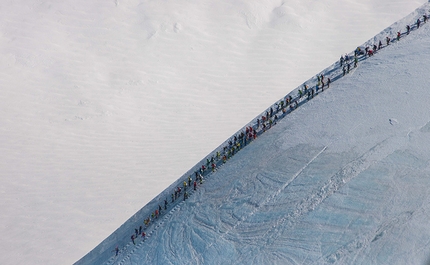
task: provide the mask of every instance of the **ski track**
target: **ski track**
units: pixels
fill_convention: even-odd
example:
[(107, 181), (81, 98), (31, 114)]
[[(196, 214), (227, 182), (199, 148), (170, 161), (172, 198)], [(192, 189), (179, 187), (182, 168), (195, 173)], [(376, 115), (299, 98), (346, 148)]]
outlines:
[[(373, 147), (359, 158), (349, 163), (333, 176), (322, 186), (312, 191), (310, 196), (303, 199), (300, 203), (296, 205), (296, 209), (292, 212), (288, 212), (285, 216), (275, 222), (271, 229), (265, 232), (257, 241), (264, 241), (254, 243), (261, 246), (260, 250), (268, 248), (277, 243), (276, 239), (283, 234), (285, 230), (294, 226), (299, 220), (303, 216), (307, 213), (313, 210), (327, 198), (333, 194), (362, 172), (369, 168), (373, 164), (382, 156), (383, 157), (387, 156), (393, 152), (392, 143), (398, 139), (386, 139)], [(288, 182), (271, 197), (265, 203), (276, 197), (277, 194), (286, 187), (307, 167), (322, 153), (328, 148), (324, 147), (320, 152), (305, 165), (302, 169), (297, 172), (292, 180)], [(356, 244), (353, 242), (347, 245), (325, 259), (325, 261), (331, 260), (335, 257), (339, 258), (344, 250), (342, 249), (350, 249), (352, 244)], [(365, 246), (364, 240), (358, 240), (360, 246)], [(235, 264), (239, 264), (244, 260), (239, 258)], [(241, 257), (246, 256), (251, 253), (241, 253)], [(289, 225), (283, 226), (283, 225), (286, 221)], [(250, 216), (255, 213), (256, 209)]]
[(393, 218), (381, 224), (376, 231), (369, 231), (368, 233), (359, 236), (345, 245), (338, 249), (334, 252), (324, 257), (317, 262), (322, 262), (325, 264), (334, 264), (336, 263), (345, 264), (345, 259), (353, 254), (352, 262), (354, 262), (366, 248), (368, 248), (371, 244), (380, 239), (396, 227), (403, 225), (410, 221), (414, 215), (414, 211), (407, 211), (401, 213)]
[[(398, 139), (394, 138), (390, 139), (386, 139), (372, 148), (358, 159), (353, 161), (331, 178), (329, 182), (321, 188), (317, 194), (313, 194), (306, 202), (301, 209), (307, 209), (312, 210), (316, 204), (321, 202), (330, 195), (337, 191), (348, 182), (375, 163), (380, 160), (381, 157), (386, 157), (394, 151), (393, 146), (393, 142), (398, 142)], [(367, 247), (371, 243), (377, 240), (381, 237), (396, 224), (400, 222), (405, 223), (411, 218), (413, 213), (409, 212), (405, 212), (392, 220), (381, 225), (376, 232), (371, 231), (367, 234), (359, 237), (340, 248), (335, 252), (325, 256), (323, 260), (325, 264), (331, 264), (337, 262), (342, 262), (342, 258), (348, 254), (349, 255), (354, 252), (359, 252)]]
[[(325, 151), (327, 147), (324, 147), (323, 149), (298, 171), (291, 179), (286, 182), (274, 193), (272, 195), (267, 197), (265, 201), (264, 201), (253, 209), (247, 216), (243, 217), (232, 227), (220, 236), (223, 239), (233, 230), (242, 223), (257, 212), (260, 208), (265, 206), (269, 202), (274, 200), (290, 183), (300, 175), (303, 170), (307, 168), (307, 166), (313, 162), (319, 155)], [(206, 250), (210, 248), (214, 243), (211, 243), (205, 247)]]

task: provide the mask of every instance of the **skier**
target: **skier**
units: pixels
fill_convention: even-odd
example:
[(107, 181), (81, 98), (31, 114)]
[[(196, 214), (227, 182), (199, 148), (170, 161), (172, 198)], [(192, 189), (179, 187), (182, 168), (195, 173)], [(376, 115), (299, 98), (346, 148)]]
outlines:
[(140, 226), (139, 229), (139, 234), (141, 234), (142, 230), (142, 226)]
[(167, 210), (168, 203), (167, 198), (166, 198), (164, 202), (164, 209)]
[(386, 39), (386, 43), (388, 47), (389, 44), (391, 39), (389, 39), (391, 38), (387, 36)]
[(132, 242), (135, 246), (135, 236), (134, 233), (131, 237)]
[(419, 18), (418, 18), (416, 23), (417, 25), (417, 30), (420, 26), (420, 22), (421, 22)]
[(347, 73), (349, 73), (350, 69), (350, 64), (348, 62), (347, 67)]
[(408, 36), (410, 32), (410, 26), (408, 25), (406, 26), (407, 34)]
[(331, 80), (329, 77), (327, 80), (327, 88), (329, 88), (331, 81)]
[(345, 76), (346, 72), (346, 66), (344, 66), (342, 70), (343, 70), (343, 76)]
[(194, 186), (194, 190), (196, 190), (197, 182), (195, 180), (193, 184)]
[(348, 54), (345, 54), (344, 59), (345, 57), (345, 59), (346, 64), (349, 60), (349, 58)]
[(381, 39), (378, 44), (378, 49), (379, 51), (382, 47), (382, 44)]
[(188, 197), (188, 193), (186, 191), (184, 194), (184, 202)]
[(400, 39), (401, 33), (399, 32), (397, 32), (397, 41), (401, 40)]
[(146, 234), (144, 231), (141, 233), (141, 235), (143, 239), (144, 240), (145, 240)]
[(354, 68), (356, 68), (357, 67), (358, 59), (356, 56), (354, 59)]
[(191, 186), (192, 179), (190, 174), (190, 176), (188, 178), (188, 186)]
[(358, 47), (354, 50), (354, 56), (356, 56), (360, 55), (361, 49), (362, 48)]
[(138, 232), (138, 229), (135, 229), (135, 231), (136, 237), (139, 233)]
[(119, 250), (118, 246), (116, 246), (115, 249), (115, 256), (118, 256)]
[(426, 22), (428, 18), (428, 17), (425, 13), (423, 16), (423, 22), (426, 23)]
[(184, 190), (185, 192), (187, 187), (187, 183), (185, 180), (183, 183)]
[(343, 54), (342, 56), (341, 54), (340, 61), (340, 66), (343, 66), (344, 60)]
[(276, 106), (275, 113), (278, 113), (280, 108), (280, 105), (277, 103), (275, 103), (275, 108)]

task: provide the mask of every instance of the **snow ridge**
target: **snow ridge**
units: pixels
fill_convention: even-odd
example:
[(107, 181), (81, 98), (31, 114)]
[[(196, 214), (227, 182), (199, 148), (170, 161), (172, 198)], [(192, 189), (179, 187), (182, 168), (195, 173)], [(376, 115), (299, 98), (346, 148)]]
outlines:
[[(265, 242), (264, 247), (268, 247), (275, 242), (278, 235), (277, 231), (286, 221), (288, 226), (296, 225), (298, 218), (313, 210), (327, 198), (349, 183), (353, 179), (373, 166), (380, 157), (386, 157), (393, 153), (398, 146), (399, 141), (403, 142), (403, 138), (389, 137), (378, 143), (356, 159), (345, 165), (342, 169), (332, 176), (309, 196), (300, 201), (293, 212), (288, 212), (282, 217), (276, 221), (272, 228), (264, 233), (262, 239), (266, 239), (268, 234), (273, 235)], [(200, 165), (205, 164), (205, 160), (216, 156), (217, 151), (226, 156), (225, 148), (234, 137), (245, 131), (246, 128), (251, 127), (261, 136), (265, 131), (259, 126), (260, 122), (254, 120), (245, 126), (206, 157), (153, 200), (144, 207), (126, 223), (126, 228), (121, 227), (114, 234), (128, 230), (132, 233), (131, 228), (142, 222), (142, 217), (146, 216), (165, 198), (190, 175), (200, 170)], [(370, 244), (379, 240), (390, 227), (392, 222), (398, 223), (406, 222), (413, 217), (413, 211), (406, 211), (397, 218), (384, 224), (375, 232), (358, 237), (329, 255), (322, 256), (320, 261), (327, 263), (343, 262), (351, 252), (359, 253)], [(175, 202), (165, 214), (146, 228), (148, 238), (140, 241), (135, 247), (130, 241), (122, 248), (118, 257), (111, 256), (105, 264), (129, 264), (133, 254), (144, 246), (144, 242), (150, 240), (152, 235), (168, 221), (187, 201)], [(284, 104), (289, 107), (278, 117), (279, 121), (313, 98), (312, 94), (303, 94), (302, 88), (298, 87), (278, 102), (271, 106), (258, 117), (265, 116), (267, 120), (264, 124), (270, 129), (273, 122), (272, 118), (281, 111), (279, 102), (292, 98)], [(221, 240), (224, 239), (247, 219), (254, 215), (260, 208), (273, 201), (292, 183), (301, 175), (304, 170), (322, 154), (330, 149), (330, 145), (326, 145), (273, 193), (266, 197), (264, 201), (258, 204), (230, 228), (221, 235)], [(103, 258), (107, 258), (112, 248), (111, 236), (75, 264), (88, 264), (96, 260), (102, 260), (97, 255), (102, 253)], [(333, 83), (345, 75), (342, 68), (337, 62), (321, 72), (325, 77), (331, 77)], [(418, 24), (412, 22), (423, 15), (428, 5), (424, 5), (419, 9), (401, 22), (412, 25), (411, 30), (418, 29)], [(392, 34), (393, 27), (389, 27), (363, 45), (368, 46), (383, 38), (388, 34)], [(316, 84), (309, 87), (310, 91), (316, 91), (315, 96), (323, 91), (318, 91), (317, 78), (321, 75), (316, 76), (305, 82), (305, 84)], [(363, 55), (358, 57), (359, 63), (371, 57)], [(213, 241), (205, 246), (206, 251), (218, 242)], [(224, 164), (219, 158), (216, 162), (217, 168), (221, 168)], [(128, 235), (122, 235), (120, 242), (126, 243)], [(203, 177), (212, 177), (213, 172), (204, 172)], [(237, 152), (251, 143), (241, 145)], [(273, 109), (274, 115), (266, 115)], [(194, 193), (189, 186), (190, 197)], [(390, 118), (390, 124), (393, 125), (392, 121), (398, 121)], [(399, 41), (393, 38), (392, 43)], [(407, 34), (402, 33), (401, 39)], [(248, 141), (254, 142), (250, 137)], [(241, 263), (240, 258), (236, 263)], [(351, 52), (348, 56), (354, 56)], [(102, 247), (102, 251), (97, 249)], [(245, 251), (242, 255), (247, 255)]]

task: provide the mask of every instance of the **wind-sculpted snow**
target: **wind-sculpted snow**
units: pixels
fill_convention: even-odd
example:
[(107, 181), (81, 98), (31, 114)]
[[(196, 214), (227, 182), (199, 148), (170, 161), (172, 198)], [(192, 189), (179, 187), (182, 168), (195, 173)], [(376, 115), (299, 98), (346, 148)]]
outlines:
[[(146, 229), (148, 241), (136, 240), (136, 248), (131, 242), (130, 233), (171, 193), (173, 182), (226, 139), (277, 100), (332, 63), (387, 26), (405, 16), (427, 0), (365, 0), (355, 1), (321, 0), (280, 1), (276, 0), (76, 0), (52, 1), (13, 0), (0, 2), (0, 67), (1, 71), (0, 146), (0, 233), (2, 237), (0, 264), (72, 264), (121, 227), (88, 256), (97, 257), (97, 261), (118, 262), (131, 259), (158, 231), (166, 229), (168, 218), (182, 209), (183, 205), (169, 205), (168, 214), (163, 210), (161, 219)], [(280, 192), (251, 202), (263, 205), (243, 214), (235, 207), (231, 211), (242, 218), (252, 219), (262, 215), (258, 212), (280, 198), (309, 170), (338, 172), (345, 163), (330, 171), (330, 160), (346, 155), (353, 161), (356, 152), (332, 152), (333, 145), (324, 140), (334, 133), (327, 131), (321, 136), (321, 127), (330, 126), (334, 132), (343, 129), (337, 120), (319, 116), (320, 122), (310, 125), (298, 136), (292, 131), (274, 140), (277, 149), (287, 141), (293, 141), (305, 152), (312, 147), (312, 155), (296, 153), (288, 158), (288, 164), (298, 163), (292, 169), (287, 180), (268, 172), (254, 172), (263, 185), (275, 185)], [(332, 65), (323, 72), (332, 77), (334, 90), (344, 89), (335, 84), (343, 78), (338, 65)], [(230, 239), (248, 220), (226, 226), (225, 239)], [(319, 100), (303, 98), (295, 111), (308, 108)], [(394, 115), (389, 115), (390, 124), (398, 129), (405, 122)], [(267, 164), (284, 163), (285, 157), (277, 155), (265, 160)], [(312, 178), (324, 185), (328, 179), (315, 173)], [(403, 23), (389, 29), (391, 35), (405, 28)], [(313, 145), (308, 142), (308, 137), (317, 137), (323, 142)], [(326, 104), (339, 101), (333, 96), (324, 96)], [(219, 220), (206, 218), (204, 225), (210, 227)], [(308, 119), (291, 122), (297, 114), (293, 114), (287, 122), (291, 126)], [(121, 258), (114, 259), (116, 245), (120, 248)], [(222, 221), (233, 222), (233, 216), (225, 214)], [(249, 202), (242, 202), (244, 212), (250, 207)], [(316, 78), (310, 78), (308, 85), (314, 87)], [(396, 74), (409, 76), (408, 72), (403, 69)], [(418, 37), (414, 28), (408, 38)], [(408, 105), (407, 101), (400, 99), (398, 105)], [(288, 222), (282, 215), (277, 223)], [(366, 61), (359, 58), (359, 67)], [(200, 253), (197, 245), (193, 255)], [(392, 76), (391, 72), (378, 81)], [(347, 138), (332, 139), (347, 142)], [(159, 194), (171, 184), (166, 193)], [(376, 64), (379, 54), (372, 59)]]
[[(430, 256), (430, 226), (428, 219), (430, 212), (430, 125), (430, 111), (427, 107), (430, 91), (424, 81), (430, 71), (430, 64), (420, 62), (430, 61), (430, 51), (426, 48), (430, 43), (430, 27), (426, 24), (380, 50), (373, 56), (361, 61), (358, 67), (345, 76), (339, 76), (340, 68), (335, 64), (323, 71), (326, 77), (338, 77), (329, 89), (309, 100), (303, 98), (297, 108), (231, 158), (208, 177), (188, 199), (180, 202), (148, 228), (149, 237), (134, 246), (126, 238), (133, 233), (132, 227), (142, 223), (141, 212), (150, 210), (176, 186), (182, 182), (181, 178), (117, 231), (125, 234), (116, 243), (126, 244), (117, 257), (112, 253), (94, 259), (107, 264), (424, 264)], [(384, 40), (386, 36), (421, 17), (430, 8), (427, 4), (375, 37), (373, 41)], [(97, 249), (113, 250), (115, 242), (108, 238)], [(85, 264), (91, 257), (84, 258), (79, 263)]]

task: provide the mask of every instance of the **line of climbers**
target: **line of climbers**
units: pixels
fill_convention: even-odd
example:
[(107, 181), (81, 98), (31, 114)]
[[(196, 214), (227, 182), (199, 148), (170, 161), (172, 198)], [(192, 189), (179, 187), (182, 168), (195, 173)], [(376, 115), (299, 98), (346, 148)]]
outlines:
[[(202, 165), (194, 172), (194, 179), (190, 176), (182, 182), (182, 188), (179, 186), (174, 189), (171, 194), (171, 203), (172, 207), (177, 204), (177, 200), (181, 198), (185, 201), (190, 195), (187, 190), (193, 186), (193, 191), (196, 191), (198, 186), (204, 184), (204, 178), (216, 171), (219, 166), (225, 163), (240, 150), (273, 126), (277, 124), (278, 120), (282, 118), (297, 108), (304, 102), (304, 96), (308, 101), (316, 95), (324, 91), (325, 88), (329, 88), (332, 81), (329, 77), (325, 78), (324, 74), (316, 75), (316, 82), (315, 87), (310, 88), (304, 83), (302, 89), (298, 89), (297, 97), (293, 97), (291, 93), (287, 95), (281, 100), (266, 110), (265, 114), (258, 118), (253, 125), (247, 127), (239, 133), (231, 137), (227, 144), (210, 157), (206, 159), (206, 163)], [(391, 44), (391, 39), (388, 35), (385, 39), (386, 45), (382, 46), (382, 41), (378, 41), (378, 45), (373, 44), (372, 49), (368, 46), (363, 49), (359, 47), (353, 51), (354, 56), (346, 54), (340, 58), (338, 69), (342, 69), (342, 73), (331, 78), (336, 80), (350, 72), (351, 68), (352, 58), (353, 56), (353, 68), (357, 67), (358, 61), (367, 59), (375, 54), (379, 50)], [(134, 232), (131, 236), (131, 242), (135, 245), (139, 235), (144, 242), (146, 236), (145, 230), (154, 222), (159, 218), (163, 211), (168, 212), (169, 205), (167, 197), (164, 201), (164, 207), (160, 204), (143, 222)], [(402, 35), (409, 35), (410, 31), (420, 27), (421, 22), (426, 23), (429, 17), (425, 14), (422, 21), (418, 18), (415, 24), (406, 26), (406, 32), (402, 33), (399, 31), (396, 36), (396, 41), (399, 41)], [(114, 251), (116, 257), (120, 251), (117, 245)]]
[[(353, 61), (354, 65), (354, 68), (357, 67), (358, 60), (358, 56), (363, 55), (361, 56), (368, 57), (373, 56), (377, 51), (384, 47), (380, 39), (379, 42), (372, 45), (372, 47), (368, 46), (365, 47), (364, 50), (359, 46), (354, 52), (354, 57)], [(428, 19), (428, 15), (424, 13), (423, 17), (423, 21), (419, 17), (416, 21), (412, 26), (406, 24), (406, 31), (403, 33), (400, 31), (397, 32), (395, 40), (399, 41), (401, 37), (405, 35), (409, 35), (410, 31), (414, 29), (419, 29), (421, 23), (426, 23)], [(340, 66), (343, 66), (342, 70), (344, 75), (350, 71), (351, 67), (350, 61), (352, 57), (345, 53), (345, 56), (341, 56), (340, 61)], [(385, 40), (386, 46), (390, 45), (390, 42), (394, 42), (393, 41), (390, 36), (386, 36)]]

